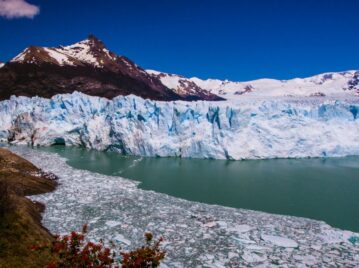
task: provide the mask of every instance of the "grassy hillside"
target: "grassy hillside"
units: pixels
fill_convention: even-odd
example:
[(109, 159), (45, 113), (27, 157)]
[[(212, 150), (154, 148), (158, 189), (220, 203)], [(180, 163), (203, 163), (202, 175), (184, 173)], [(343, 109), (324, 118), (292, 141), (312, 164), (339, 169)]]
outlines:
[(0, 268), (12, 267), (20, 267), (24, 268), (29, 267), (43, 267), (49, 260), (49, 252), (36, 252), (30, 251), (31, 247), (39, 243), (49, 243), (53, 238), (49, 232), (41, 226), (41, 216), (40, 214), (44, 207), (40, 203), (35, 203), (26, 198), (25, 195), (30, 195), (44, 193), (55, 190), (57, 183), (50, 175), (44, 173), (29, 162), (14, 154), (5, 149), (0, 149)]

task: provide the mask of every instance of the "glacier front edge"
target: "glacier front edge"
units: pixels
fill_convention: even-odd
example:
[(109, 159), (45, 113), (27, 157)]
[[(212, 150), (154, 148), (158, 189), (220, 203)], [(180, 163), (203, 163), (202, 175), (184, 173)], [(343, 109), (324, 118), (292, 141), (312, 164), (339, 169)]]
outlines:
[(110, 100), (75, 92), (71, 94), (57, 95), (49, 99), (40, 98), (16, 97), (0, 102), (0, 140), (12, 143), (47, 146), (55, 144), (82, 146), (99, 150), (116, 151), (123, 154), (147, 156), (208, 158), (219, 159), (253, 159), (276, 158), (322, 157), (359, 155), (359, 99), (355, 98), (348, 99), (308, 98), (287, 98), (265, 99), (245, 98), (239, 101), (211, 102), (204, 101), (190, 102), (177, 101), (167, 102), (145, 100), (135, 96), (120, 96)]

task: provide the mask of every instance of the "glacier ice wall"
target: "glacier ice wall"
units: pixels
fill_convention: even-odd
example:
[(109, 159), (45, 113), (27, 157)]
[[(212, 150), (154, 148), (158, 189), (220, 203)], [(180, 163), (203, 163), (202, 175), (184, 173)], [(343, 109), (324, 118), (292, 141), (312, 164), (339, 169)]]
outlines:
[(35, 145), (44, 145), (61, 144), (83, 146), (100, 150), (110, 150), (126, 154), (148, 156), (171, 156), (224, 159), (239, 159), (305, 157), (359, 155), (359, 100), (354, 98), (347, 100), (333, 100), (324, 98), (244, 99), (240, 101), (210, 102), (201, 101), (195, 102), (165, 102), (145, 100), (135, 96), (120, 96), (110, 100), (74, 92), (73, 94), (57, 95), (50, 99), (38, 98), (16, 97), (0, 102), (0, 140), (15, 143)]

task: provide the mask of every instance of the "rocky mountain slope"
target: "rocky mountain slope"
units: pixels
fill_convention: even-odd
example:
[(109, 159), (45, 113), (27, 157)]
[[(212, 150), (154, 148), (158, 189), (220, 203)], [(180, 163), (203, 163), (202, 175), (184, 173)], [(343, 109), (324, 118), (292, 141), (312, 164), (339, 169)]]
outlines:
[(220, 100), (222, 99), (210, 93), (198, 95), (180, 95), (168, 88), (158, 79), (150, 75), (132, 61), (123, 56), (118, 56), (114, 53), (109, 51), (102, 42), (92, 35), (87, 39), (69, 46), (63, 46), (51, 48), (45, 47), (31, 46), (27, 48), (0, 69), (0, 100), (7, 99), (12, 95), (51, 97), (57, 94), (68, 93), (75, 91), (79, 91), (91, 95), (109, 98), (115, 97), (119, 95), (128, 95), (133, 94), (145, 98), (156, 100)]

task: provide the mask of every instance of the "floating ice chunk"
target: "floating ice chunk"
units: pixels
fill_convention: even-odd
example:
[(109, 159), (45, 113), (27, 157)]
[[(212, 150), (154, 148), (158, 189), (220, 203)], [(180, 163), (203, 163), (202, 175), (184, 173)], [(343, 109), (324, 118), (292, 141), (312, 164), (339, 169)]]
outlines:
[(268, 258), (264, 255), (259, 255), (259, 254), (247, 251), (245, 251), (242, 256), (242, 257), (245, 261), (249, 263), (258, 262), (262, 262), (266, 260)]
[(228, 255), (228, 259), (230, 259), (234, 258), (239, 257), (238, 253), (233, 252), (229, 252)]
[(311, 248), (318, 251), (321, 250), (322, 246), (320, 245), (311, 245)]
[(237, 225), (233, 227), (228, 229), (228, 231), (231, 231), (241, 233), (247, 232), (254, 229), (254, 227), (244, 224), (242, 225)]
[(100, 217), (96, 217), (92, 219), (89, 221), (90, 224), (95, 223), (100, 219)]
[(262, 234), (261, 237), (264, 241), (269, 242), (277, 246), (289, 248), (294, 248), (298, 247), (298, 243), (295, 241), (291, 239), (283, 237), (271, 235), (266, 235)]
[(322, 228), (323, 233), (322, 237), (325, 242), (329, 244), (334, 244), (338, 243), (347, 242), (353, 234), (352, 232), (348, 231), (344, 231), (340, 233), (336, 232), (335, 230), (331, 229), (329, 225), (323, 225)]
[(210, 254), (206, 254), (205, 257), (205, 259), (209, 260), (213, 260), (215, 257), (214, 256)]
[(268, 248), (255, 245), (250, 245), (246, 247), (246, 249), (257, 252), (261, 252), (267, 250)]
[(221, 228), (225, 228), (226, 229), (228, 225), (225, 221), (217, 221), (217, 223)]
[(110, 227), (114, 227), (120, 225), (121, 223), (117, 221), (106, 221), (106, 223), (105, 224)]
[(127, 245), (131, 245), (131, 241), (127, 239), (121, 234), (117, 234), (114, 238), (115, 241), (119, 243), (122, 243)]
[(310, 267), (313, 267), (318, 262), (317, 258), (311, 255), (301, 256), (303, 255), (295, 255), (293, 258), (301, 263), (305, 264)]
[(219, 261), (215, 261), (213, 265), (214, 268), (226, 268), (226, 266), (220, 262)]
[(250, 240), (246, 239), (242, 239), (237, 237), (233, 237), (231, 238), (238, 242), (245, 244), (255, 244), (255, 241)]
[(203, 226), (208, 228), (212, 228), (216, 226), (217, 226), (218, 223), (215, 221), (211, 221), (213, 222), (208, 222), (204, 224), (203, 225)]

